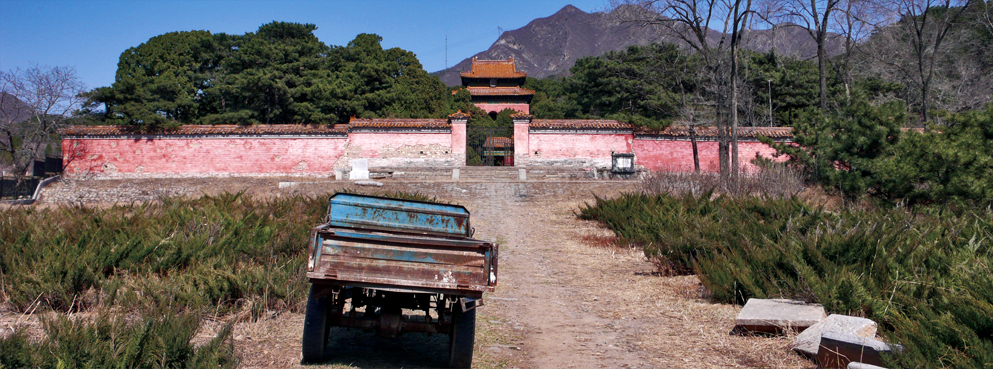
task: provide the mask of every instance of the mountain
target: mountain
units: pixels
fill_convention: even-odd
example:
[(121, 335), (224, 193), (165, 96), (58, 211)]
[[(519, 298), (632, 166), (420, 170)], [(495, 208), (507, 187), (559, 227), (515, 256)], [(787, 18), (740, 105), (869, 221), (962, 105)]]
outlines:
[(4, 126), (8, 125), (12, 126), (28, 119), (33, 115), (33, 110), (30, 105), (26, 104), (15, 96), (6, 92), (0, 92), (0, 125)]
[[(486, 60), (505, 60), (510, 57), (514, 57), (518, 69), (527, 73), (530, 77), (541, 78), (556, 75), (565, 76), (578, 58), (602, 55), (610, 51), (620, 50), (632, 45), (645, 45), (655, 42), (670, 42), (680, 44), (678, 37), (657, 26), (644, 26), (616, 21), (626, 18), (624, 13), (642, 11), (638, 8), (629, 6), (616, 8), (610, 12), (587, 13), (570, 4), (548, 17), (535, 19), (524, 27), (504, 32), (490, 48), (473, 56)], [(751, 31), (745, 34), (743, 44), (745, 48), (760, 51), (767, 51), (773, 47), (785, 54), (808, 58), (816, 56), (816, 45), (804, 29), (798, 27), (778, 26), (768, 30)], [(459, 73), (470, 70), (472, 56), (447, 69), (433, 73), (449, 86), (461, 85)], [(829, 54), (836, 54), (841, 42), (835, 42), (828, 45)], [(710, 37), (720, 37), (720, 32), (712, 31)]]

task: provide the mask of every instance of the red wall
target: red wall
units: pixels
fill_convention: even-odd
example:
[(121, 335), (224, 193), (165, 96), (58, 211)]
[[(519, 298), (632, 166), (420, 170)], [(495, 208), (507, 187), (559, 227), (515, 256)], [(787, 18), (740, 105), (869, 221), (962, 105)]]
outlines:
[(529, 142), (528, 159), (530, 163), (540, 165), (544, 163), (550, 164), (561, 163), (575, 163), (584, 162), (589, 166), (609, 166), (611, 162), (611, 156), (613, 152), (622, 153), (632, 153), (632, 134), (600, 134), (578, 133), (544, 133), (530, 132), (528, 138)]
[(448, 132), (431, 133), (409, 132), (350, 132), (348, 139), (348, 143), (345, 149), (346, 155), (350, 158), (368, 158), (370, 166), (380, 166), (431, 165), (451, 165), (453, 161), (452, 156), (452, 133)]
[(70, 175), (100, 174), (106, 176), (125, 174), (243, 174), (329, 174), (342, 153), (346, 138), (143, 138), (65, 139), (62, 144), (65, 163), (65, 172)]
[[(694, 171), (692, 145), (689, 140), (668, 140), (634, 139), (634, 145), (635, 163), (651, 170), (676, 171)], [(742, 168), (746, 171), (752, 171), (758, 169), (750, 162), (758, 155), (782, 162), (785, 158), (773, 158), (774, 149), (760, 142), (739, 142), (739, 161)], [(700, 166), (702, 171), (719, 172), (718, 145), (716, 141), (698, 141), (698, 151), (700, 158)]]
[(453, 165), (458, 166), (465, 166), (466, 160), (467, 120), (458, 119), (456, 120), (452, 120), (452, 131), (450, 139)]
[[(283, 175), (331, 175), (336, 168), (348, 168), (350, 159), (367, 158), (371, 167), (439, 166), (464, 166), (465, 128), (463, 123), (453, 125), (452, 132), (350, 132), (347, 137), (308, 137), (288, 138), (276, 136), (244, 138), (217, 136), (209, 138), (163, 138), (156, 136), (149, 138), (107, 138), (65, 139), (62, 146), (66, 175), (94, 174), (107, 177), (160, 176), (191, 174), (220, 175), (268, 174)], [(612, 153), (635, 153), (635, 164), (650, 170), (693, 171), (692, 144), (687, 140), (660, 140), (634, 137), (631, 133), (567, 133), (542, 131), (530, 132), (528, 125), (515, 123), (515, 164), (519, 166), (559, 165), (581, 167), (610, 167)], [(739, 142), (740, 161), (744, 170), (755, 170), (750, 162), (756, 154), (772, 159), (773, 149), (759, 142)], [(717, 172), (718, 168), (716, 141), (699, 141), (701, 170)]]

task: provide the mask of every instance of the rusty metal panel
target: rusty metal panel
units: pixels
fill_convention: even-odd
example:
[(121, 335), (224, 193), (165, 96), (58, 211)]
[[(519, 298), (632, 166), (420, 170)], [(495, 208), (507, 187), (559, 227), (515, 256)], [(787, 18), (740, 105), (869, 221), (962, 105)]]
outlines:
[(393, 232), (404, 232), (437, 236), (467, 238), (471, 236), (471, 229), (469, 223), (469, 212), (462, 206), (442, 204), (339, 193), (331, 197), (327, 217), (328, 226), (343, 227), (367, 230), (379, 230)]
[(459, 291), (492, 291), (496, 283), (496, 245), (483, 241), (468, 239), (439, 239), (346, 229), (332, 228), (316, 232), (317, 239), (313, 241), (317, 246), (313, 255), (315, 268), (307, 274), (309, 278), (389, 286)]

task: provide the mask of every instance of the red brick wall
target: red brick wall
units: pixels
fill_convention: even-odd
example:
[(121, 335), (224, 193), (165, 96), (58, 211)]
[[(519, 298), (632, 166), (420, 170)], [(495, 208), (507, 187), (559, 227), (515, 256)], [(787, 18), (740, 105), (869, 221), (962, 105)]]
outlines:
[(532, 131), (528, 136), (528, 159), (531, 164), (542, 165), (553, 165), (557, 164), (568, 165), (595, 166), (610, 166), (612, 152), (625, 153), (632, 153), (632, 134), (553, 133), (536, 132)]
[(453, 165), (458, 166), (464, 166), (466, 163), (467, 120), (459, 119), (454, 119), (451, 121), (452, 127), (452, 131), (450, 139)]
[[(450, 132), (350, 132), (347, 137), (305, 137), (295, 138), (273, 137), (243, 138), (218, 136), (210, 138), (126, 138), (64, 139), (62, 144), (66, 175), (94, 174), (107, 177), (125, 177), (187, 175), (243, 175), (247, 174), (274, 175), (332, 175), (335, 168), (349, 168), (348, 159), (367, 158), (371, 167), (437, 166), (464, 166), (465, 129), (460, 127)], [(582, 167), (610, 167), (612, 152), (636, 154), (636, 164), (652, 170), (693, 171), (691, 143), (687, 140), (658, 140), (647, 138), (634, 138), (632, 134), (615, 133), (597, 134), (585, 133), (529, 132), (526, 124), (515, 124), (515, 157), (517, 165), (564, 165)], [(740, 142), (739, 146), (740, 160), (746, 171), (756, 168), (750, 162), (757, 154), (772, 159), (773, 149), (759, 142)], [(717, 142), (699, 141), (701, 170), (718, 171)]]
[(448, 132), (429, 133), (413, 132), (350, 132), (345, 152), (348, 158), (368, 158), (370, 167), (390, 167), (426, 165), (430, 166), (441, 165), (452, 165), (454, 161), (452, 154), (452, 133)]
[(66, 174), (73, 175), (95, 174), (105, 176), (121, 176), (179, 174), (250, 174), (330, 175), (337, 160), (341, 157), (346, 139), (326, 137), (322, 138), (136, 138), (65, 139), (62, 143)]
[[(680, 171), (693, 171), (694, 167), (693, 160), (692, 146), (690, 140), (664, 140), (642, 139), (634, 139), (633, 146), (637, 164), (651, 170)], [(741, 167), (746, 171), (752, 171), (757, 169), (751, 162), (757, 154), (780, 162), (786, 158), (773, 158), (775, 150), (760, 142), (739, 142), (739, 159)], [(698, 141), (698, 149), (700, 160), (700, 166), (702, 171), (719, 172), (718, 149), (717, 141)]]

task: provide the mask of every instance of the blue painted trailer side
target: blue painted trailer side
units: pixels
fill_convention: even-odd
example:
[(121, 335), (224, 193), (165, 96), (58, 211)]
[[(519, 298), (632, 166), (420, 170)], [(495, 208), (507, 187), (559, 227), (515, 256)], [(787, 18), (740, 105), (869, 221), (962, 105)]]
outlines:
[(343, 227), (360, 229), (415, 233), (438, 236), (467, 238), (471, 236), (471, 228), (469, 224), (469, 212), (462, 206), (393, 199), (350, 194), (336, 194), (330, 198), (327, 223), (332, 227)]
[(480, 297), (483, 291), (493, 291), (496, 284), (498, 248), (497, 244), (470, 238), (469, 212), (462, 206), (393, 199), (351, 194), (337, 194), (331, 197), (326, 222), (312, 230), (307, 275), (313, 281), (349, 286), (397, 288), (438, 291), (448, 294)]

